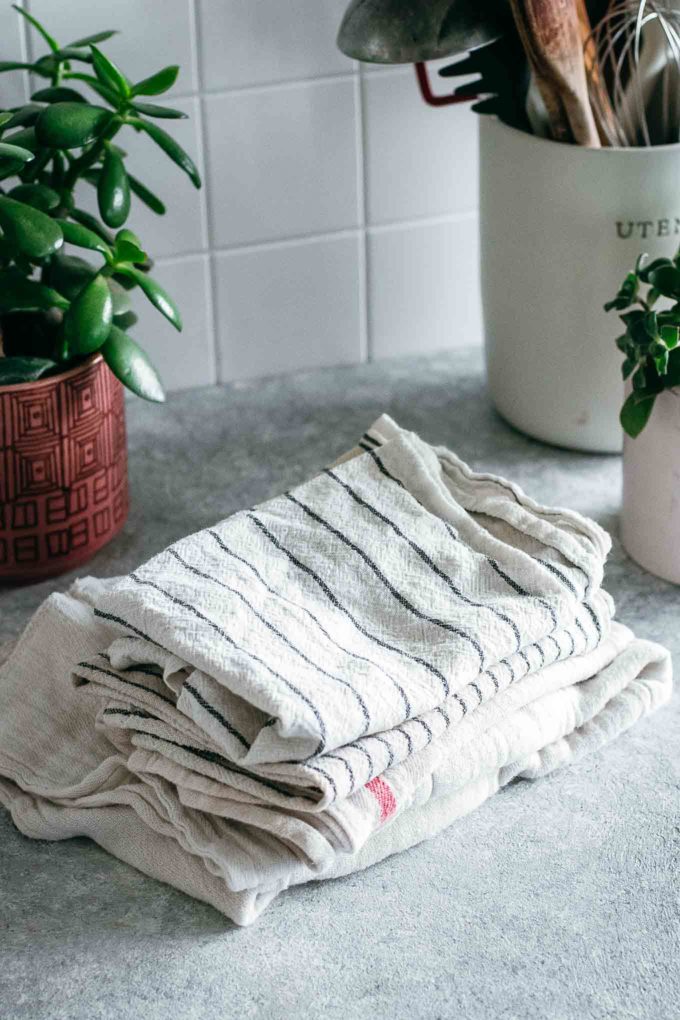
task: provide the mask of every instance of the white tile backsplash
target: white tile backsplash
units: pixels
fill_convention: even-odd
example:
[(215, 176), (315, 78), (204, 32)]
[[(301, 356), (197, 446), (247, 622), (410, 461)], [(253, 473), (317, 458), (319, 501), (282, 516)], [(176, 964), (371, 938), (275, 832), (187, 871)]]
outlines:
[(457, 220), (370, 230), (368, 240), (369, 316), (369, 336), (373, 357), (379, 358), (411, 353), (422, 353), (479, 342), (481, 331), (478, 271), (478, 217), (473, 214)]
[(466, 104), (437, 108), (425, 105), (419, 94), (413, 70), (408, 68), (364, 76), (365, 103), (366, 203), (368, 221), (371, 225), (470, 211), (477, 207), (477, 120)]
[[(153, 271), (180, 303), (186, 324), (181, 336), (138, 296), (141, 322), (130, 332), (147, 347), (169, 390), (229, 380), (435, 349), (479, 340), (481, 333), (477, 270), (477, 121), (467, 106), (428, 108), (420, 97), (412, 68), (359, 67), (336, 50), (335, 39), (346, 0), (53, 0), (24, 0), (24, 5), (63, 42), (109, 27), (122, 31), (103, 48), (134, 80), (173, 62), (183, 68), (168, 101), (190, 114), (190, 120), (157, 122), (179, 140), (204, 172), (205, 188), (199, 193), (148, 137), (126, 131), (119, 137), (131, 170), (168, 204), (167, 216), (158, 218), (134, 199), (129, 224), (158, 263)], [(8, 2), (0, 4), (0, 59), (23, 59), (28, 32)], [(25, 75), (0, 75), (0, 109), (25, 100)], [(435, 75), (442, 61), (431, 64), (433, 88), (444, 93), (452, 86)], [(95, 211), (96, 195), (87, 187), (78, 202)]]
[(197, 0), (203, 59), (203, 87), (207, 90), (222, 90), (246, 86), (323, 76), (352, 71), (355, 65), (334, 46), (337, 29), (346, 5), (345, 0), (277, 0)]
[(210, 201), (213, 243), (220, 247), (344, 229), (358, 225), (357, 144), (355, 89), (353, 81), (339, 80), (295, 84), (280, 88), (257, 89), (205, 98), (208, 173), (212, 186)]
[(216, 258), (216, 294), (222, 381), (263, 376), (306, 368), (357, 362), (361, 359), (360, 238), (357, 234), (325, 239), (315, 239), (220, 254)]

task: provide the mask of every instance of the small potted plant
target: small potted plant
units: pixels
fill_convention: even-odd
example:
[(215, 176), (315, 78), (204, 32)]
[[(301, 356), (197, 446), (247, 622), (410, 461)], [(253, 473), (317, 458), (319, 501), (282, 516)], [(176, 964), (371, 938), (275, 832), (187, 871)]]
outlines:
[(646, 569), (668, 581), (680, 582), (680, 257), (680, 252), (673, 258), (659, 258), (647, 263), (647, 256), (640, 256), (634, 270), (627, 275), (616, 296), (604, 306), (606, 311), (618, 310), (626, 331), (615, 341), (623, 356), (622, 372), (626, 385), (626, 394), (619, 418), (624, 431), (623, 496), (621, 539), (630, 556)]
[[(0, 61), (0, 72), (28, 70), (33, 80), (44, 79), (28, 104), (3, 111), (0, 101), (0, 580), (22, 580), (61, 572), (86, 560), (120, 530), (127, 516), (127, 464), (122, 384), (146, 400), (161, 401), (165, 398), (158, 375), (129, 331), (136, 321), (129, 295), (136, 288), (179, 330), (182, 318), (171, 298), (149, 273), (151, 264), (138, 237), (126, 226), (132, 193), (160, 216), (166, 212), (163, 202), (126, 169), (124, 150), (117, 145), (122, 130), (144, 132), (200, 187), (199, 173), (189, 156), (157, 122), (186, 116), (179, 111), (146, 100), (166, 92), (177, 79), (178, 66), (168, 66), (133, 84), (99, 47), (116, 33), (107, 30), (61, 46), (33, 16), (17, 7), (46, 45), (46, 52), (32, 63)], [(76, 187), (83, 181), (97, 191), (98, 217), (77, 206)]]

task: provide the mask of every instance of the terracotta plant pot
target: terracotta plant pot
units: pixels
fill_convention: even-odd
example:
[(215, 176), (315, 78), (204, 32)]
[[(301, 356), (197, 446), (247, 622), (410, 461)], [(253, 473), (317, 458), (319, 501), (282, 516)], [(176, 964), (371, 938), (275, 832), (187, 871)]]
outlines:
[(101, 355), (94, 355), (75, 369), (32, 383), (0, 386), (0, 581), (27, 581), (61, 573), (83, 563), (115, 536), (124, 524), (128, 510), (127, 456), (123, 388), (106, 367)]
[(657, 397), (651, 417), (641, 434), (636, 439), (625, 436), (623, 467), (623, 502), (621, 520), (621, 539), (626, 550), (633, 559), (648, 571), (666, 580), (680, 584), (680, 393), (670, 389)]

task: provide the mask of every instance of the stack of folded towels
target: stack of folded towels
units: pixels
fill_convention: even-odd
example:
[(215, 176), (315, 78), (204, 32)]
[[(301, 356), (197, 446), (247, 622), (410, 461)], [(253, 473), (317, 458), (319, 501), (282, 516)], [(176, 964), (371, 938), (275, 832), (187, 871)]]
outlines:
[(48, 840), (84, 834), (137, 868), (212, 904), (239, 924), (249, 924), (287, 886), (353, 872), (435, 834), (516, 777), (536, 778), (606, 743), (670, 698), (671, 672), (668, 652), (613, 622), (613, 603), (600, 584), (610, 539), (596, 524), (572, 512), (541, 507), (504, 479), (473, 472), (447, 449), (431, 447), (384, 415), (343, 460), (294, 490), (179, 541), (128, 576), (105, 582), (86, 579), (45, 601), (0, 671), (0, 797), (24, 834)]

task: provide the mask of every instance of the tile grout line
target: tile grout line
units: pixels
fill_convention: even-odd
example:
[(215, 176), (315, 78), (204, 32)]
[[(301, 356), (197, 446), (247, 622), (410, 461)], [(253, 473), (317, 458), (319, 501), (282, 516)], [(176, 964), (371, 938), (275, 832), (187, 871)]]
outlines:
[(459, 213), (454, 213), (395, 221), (390, 223), (373, 225), (367, 224), (320, 232), (276, 238), (262, 241), (238, 243), (226, 246), (214, 246), (159, 256), (153, 261), (166, 264), (191, 258), (203, 257), (207, 255), (218, 256), (228, 256), (283, 248), (289, 246), (299, 246), (310, 243), (336, 240), (364, 234), (368, 237), (373, 234), (389, 233), (404, 229), (462, 223), (475, 219), (478, 215), (478, 208)]
[(356, 69), (337, 73), (312, 75), (305, 77), (279, 80), (220, 88), (203, 88), (193, 91), (173, 93), (173, 99), (182, 99), (191, 98), (199, 93), (208, 98), (224, 98), (235, 95), (264, 92), (274, 90), (287, 90), (306, 85), (321, 84), (328, 84), (353, 80), (360, 74)]
[(198, 101), (198, 137), (204, 181), (203, 192), (200, 203), (203, 235), (207, 242), (208, 268), (204, 297), (209, 327), (212, 335), (212, 362), (211, 369), (214, 383), (222, 380), (222, 358), (218, 335), (216, 286), (216, 274), (214, 266), (211, 203), (211, 181), (208, 169), (207, 135), (203, 83), (202, 41), (198, 8), (198, 0), (189, 0), (191, 16), (191, 50), (196, 70), (196, 80), (199, 86)]
[(360, 328), (360, 362), (370, 361), (371, 353), (371, 344), (368, 307), (369, 295), (368, 291), (369, 281), (368, 253), (367, 249), (366, 214), (367, 197), (366, 190), (366, 170), (364, 102), (361, 70), (356, 77), (354, 86), (355, 102), (356, 162), (358, 216), (360, 227), (360, 235), (358, 267), (359, 276)]

